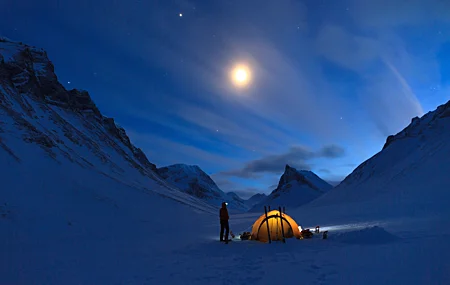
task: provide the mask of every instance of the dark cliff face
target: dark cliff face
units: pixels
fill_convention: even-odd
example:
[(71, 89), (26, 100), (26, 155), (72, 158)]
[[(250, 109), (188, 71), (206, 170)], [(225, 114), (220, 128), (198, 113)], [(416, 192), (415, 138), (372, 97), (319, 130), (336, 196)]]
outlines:
[(77, 90), (76, 89), (68, 91), (60, 84), (54, 71), (54, 67), (51, 61), (49, 60), (45, 51), (28, 46), (3, 41), (10, 46), (15, 45), (16, 51), (9, 60), (1, 56), (0, 75), (1, 73), (2, 83), (10, 86), (17, 90), (19, 94), (29, 94), (37, 99), (39, 99), (48, 104), (67, 108), (76, 111), (84, 111), (89, 110), (93, 112), (97, 117), (101, 117), (101, 114), (87, 91)]
[[(39, 119), (29, 102), (27, 98), (37, 101), (46, 106), (56, 106), (81, 115), (86, 119), (85, 126), (92, 128), (100, 127), (104, 129), (113, 137), (119, 140), (133, 154), (133, 158), (137, 161), (146, 169), (156, 171), (156, 166), (149, 162), (143, 151), (132, 144), (124, 129), (117, 126), (113, 119), (103, 116), (87, 91), (74, 89), (67, 91), (59, 81), (54, 71), (54, 67), (44, 50), (19, 43), (0, 38), (0, 85), (4, 92), (0, 92), (0, 107), (14, 119), (19, 128), (26, 128), (31, 135), (24, 137), (25, 141), (35, 142), (46, 148), (53, 148), (62, 141), (53, 134), (47, 134), (38, 130), (11, 106), (15, 104), (19, 104), (24, 113), (30, 118)], [(52, 114), (53, 120), (64, 126), (65, 136), (81, 145), (83, 138), (76, 138), (84, 135), (79, 133), (56, 114)], [(128, 161), (136, 167), (141, 168), (133, 160), (127, 157)], [(110, 145), (115, 143), (111, 140)]]

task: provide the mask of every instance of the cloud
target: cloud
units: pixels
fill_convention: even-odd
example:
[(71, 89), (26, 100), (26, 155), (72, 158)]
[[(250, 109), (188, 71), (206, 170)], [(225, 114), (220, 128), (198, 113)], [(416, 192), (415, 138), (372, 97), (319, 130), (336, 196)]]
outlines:
[(422, 107), (416, 96), (405, 79), (391, 63), (386, 62), (387, 68), (385, 74), (378, 74), (371, 76), (366, 79), (368, 84), (364, 88), (359, 95), (367, 110), (372, 117), (380, 133), (385, 137), (396, 133), (400, 131), (408, 125), (413, 117), (420, 116), (424, 114)]
[(342, 27), (336, 25), (328, 24), (322, 27), (319, 32), (316, 41), (317, 52), (321, 55), (330, 60), (337, 63), (342, 66), (355, 71), (359, 71), (370, 62), (376, 60), (379, 55), (380, 43), (373, 39), (368, 37), (361, 36), (350, 34)]
[[(317, 41), (318, 51), (320, 55), (333, 62), (356, 73), (360, 79), (360, 83), (356, 86), (358, 101), (367, 112), (380, 135), (385, 137), (399, 131), (407, 126), (412, 117), (423, 115), (423, 109), (407, 78), (421, 78), (423, 83), (433, 79), (433, 77), (426, 79), (422, 75), (425, 70), (437, 70), (437, 65), (432, 64), (419, 60), (408, 52), (402, 39), (392, 31), (376, 29), (371, 36), (360, 36), (347, 30), (340, 26), (332, 25), (325, 25), (318, 34)], [(411, 63), (419, 64), (416, 67)]]
[[(149, 160), (154, 163), (159, 167), (170, 164), (183, 163), (193, 165), (199, 165), (205, 172), (218, 171), (224, 167), (233, 165), (235, 166), (240, 164), (239, 162), (224, 155), (217, 154), (203, 150), (194, 146), (177, 142), (157, 135), (148, 134), (141, 134), (128, 127), (127, 133), (133, 144), (142, 149), (146, 154)], [(210, 162), (213, 161), (216, 163), (216, 167), (211, 167)], [(210, 166), (205, 170), (204, 165)], [(167, 149), (171, 149), (170, 153)]]
[(305, 170), (311, 170), (311, 165), (310, 160), (317, 158), (337, 158), (345, 155), (345, 151), (342, 147), (335, 145), (331, 145), (329, 146), (325, 146), (317, 151), (313, 151), (301, 146), (293, 146), (286, 152), (281, 154), (264, 156), (265, 157), (248, 162), (243, 168), (239, 169), (222, 172), (221, 174), (224, 175), (246, 178), (253, 178), (258, 177), (263, 173), (272, 173), (276, 174), (282, 172), (286, 164), (298, 169)]
[(345, 154), (345, 149), (337, 145), (327, 145), (329, 146), (324, 146), (319, 152), (318, 156), (321, 157), (330, 158), (334, 158), (343, 157)]

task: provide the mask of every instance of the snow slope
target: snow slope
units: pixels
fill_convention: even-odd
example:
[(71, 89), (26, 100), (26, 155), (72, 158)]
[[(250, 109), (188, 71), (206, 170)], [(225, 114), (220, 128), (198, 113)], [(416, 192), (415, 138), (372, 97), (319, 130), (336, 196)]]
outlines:
[(372, 215), (401, 218), (406, 217), (430, 217), (446, 215), (450, 217), (448, 206), (450, 198), (450, 101), (435, 110), (428, 113), (421, 118), (414, 118), (410, 125), (396, 135), (388, 137), (386, 144), (381, 151), (360, 165), (339, 185), (307, 206), (312, 214), (325, 208), (337, 215), (351, 216), (355, 219)]
[(248, 208), (244, 201), (235, 194), (234, 196), (225, 194), (207, 174), (196, 165), (175, 164), (170, 166), (162, 167), (157, 170), (158, 174), (171, 184), (188, 194), (193, 196), (215, 207), (220, 207), (223, 201), (229, 202), (228, 208), (231, 210), (246, 211)]
[(267, 198), (256, 204), (250, 209), (251, 212), (264, 210), (264, 206), (270, 206), (272, 209), (285, 206), (285, 207), (294, 208), (309, 202), (317, 198), (332, 188), (333, 187), (310, 171), (305, 171), (303, 170), (299, 171), (286, 164), (285, 171), (281, 177), (277, 187)]
[[(156, 267), (156, 261), (160, 255), (166, 252), (161, 248), (169, 246), (174, 250), (181, 247), (179, 234), (192, 231), (192, 221), (201, 224), (211, 220), (210, 215), (203, 211), (199, 212), (166, 196), (158, 195), (153, 189), (166, 190), (152, 179), (147, 181), (147, 189), (139, 188), (119, 181), (69, 162), (59, 163), (43, 154), (38, 146), (22, 148), (24, 156), (20, 163), (4, 151), (0, 151), (0, 160), (2, 164), (2, 185), (0, 192), (0, 224), (0, 284), (128, 284), (135, 281), (134, 273), (138, 271), (142, 273), (150, 267)], [(194, 242), (196, 237), (191, 235), (183, 235), (184, 242)], [(139, 281), (134, 284), (145, 284)]]

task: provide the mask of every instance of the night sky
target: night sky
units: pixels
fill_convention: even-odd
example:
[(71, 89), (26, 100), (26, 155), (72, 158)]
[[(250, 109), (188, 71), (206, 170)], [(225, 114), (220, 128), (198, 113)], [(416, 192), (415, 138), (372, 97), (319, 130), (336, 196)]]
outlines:
[[(175, 163), (197, 164), (214, 178), (223, 191), (234, 191), (245, 197), (257, 192), (267, 193), (275, 187), (286, 163), (298, 168), (312, 170), (327, 181), (340, 181), (358, 165), (381, 149), (388, 135), (394, 134), (410, 123), (412, 117), (422, 115), (450, 99), (450, 1), (350, 0), (346, 1), (330, 0), (299, 1), (285, 0), (207, 0), (200, 1), (156, 0), (74, 0), (70, 1), (0, 0), (0, 35), (46, 49), (59, 78), (66, 88), (87, 89), (103, 114), (115, 118), (118, 124), (124, 127), (135, 145), (142, 148), (150, 160), (159, 167)], [(238, 64), (247, 66), (251, 80), (244, 86), (235, 86), (230, 77), (230, 71)]]

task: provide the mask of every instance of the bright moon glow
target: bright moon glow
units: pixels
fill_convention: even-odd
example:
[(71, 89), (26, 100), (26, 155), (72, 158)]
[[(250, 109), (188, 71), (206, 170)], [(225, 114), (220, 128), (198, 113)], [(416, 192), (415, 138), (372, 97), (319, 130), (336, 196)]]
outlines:
[(231, 74), (231, 78), (234, 84), (239, 87), (243, 87), (249, 84), (251, 75), (248, 67), (243, 65), (238, 65), (233, 68)]

